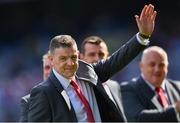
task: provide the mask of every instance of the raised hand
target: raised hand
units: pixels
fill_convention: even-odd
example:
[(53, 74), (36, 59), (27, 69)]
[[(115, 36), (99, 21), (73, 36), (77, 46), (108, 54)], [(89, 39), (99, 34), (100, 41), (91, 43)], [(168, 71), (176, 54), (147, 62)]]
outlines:
[(157, 13), (154, 9), (154, 6), (151, 4), (147, 5), (145, 5), (140, 15), (140, 17), (137, 15), (135, 15), (135, 17), (139, 31), (140, 34), (144, 36), (149, 38), (153, 32), (154, 31), (155, 21), (155, 20)]

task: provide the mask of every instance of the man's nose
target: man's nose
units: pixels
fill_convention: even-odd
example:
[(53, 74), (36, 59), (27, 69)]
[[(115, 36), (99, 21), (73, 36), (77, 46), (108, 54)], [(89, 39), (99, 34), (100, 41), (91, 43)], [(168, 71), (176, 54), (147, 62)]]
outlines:
[(161, 68), (157, 65), (155, 67), (155, 71), (160, 71)]
[(68, 66), (69, 65), (73, 65), (74, 64), (73, 60), (69, 58), (67, 61)]

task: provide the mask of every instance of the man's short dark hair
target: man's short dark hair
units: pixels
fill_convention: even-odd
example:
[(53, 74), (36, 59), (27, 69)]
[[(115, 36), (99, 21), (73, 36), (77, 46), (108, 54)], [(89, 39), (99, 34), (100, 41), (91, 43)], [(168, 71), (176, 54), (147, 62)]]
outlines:
[(62, 48), (73, 47), (71, 46), (76, 45), (76, 43), (74, 39), (69, 35), (57, 35), (59, 36), (55, 36), (51, 41), (49, 47), (50, 53), (53, 54), (55, 49), (57, 48), (61, 48), (62, 46)]
[(81, 53), (83, 53), (84, 55), (85, 51), (85, 45), (88, 43), (96, 45), (100, 45), (103, 41), (104, 44), (106, 42), (101, 38), (97, 36), (90, 36), (86, 38), (85, 38), (82, 43), (81, 46)]

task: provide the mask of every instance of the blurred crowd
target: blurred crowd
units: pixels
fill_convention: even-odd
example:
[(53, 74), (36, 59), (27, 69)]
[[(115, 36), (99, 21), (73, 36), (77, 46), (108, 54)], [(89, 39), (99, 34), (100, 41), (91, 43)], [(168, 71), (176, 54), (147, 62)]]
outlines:
[[(58, 23), (59, 19), (49, 13), (49, 18), (53, 18), (57, 20), (52, 22), (45, 17), (46, 21), (43, 21), (43, 24), (36, 24), (32, 26), (32, 30), (26, 31), (26, 34), (22, 33), (23, 36), (20, 36), (12, 39), (4, 36), (0, 40), (0, 69), (1, 67), (0, 76), (0, 122), (5, 121), (19, 121), (20, 105), (20, 98), (25, 95), (29, 93), (31, 88), (36, 84), (43, 80), (42, 73), (42, 55), (47, 52), (50, 39), (55, 35), (62, 33), (68, 33), (73, 36), (77, 41), (79, 49), (79, 45), (84, 37), (91, 35), (97, 35), (101, 37), (107, 41), (108, 46), (111, 53), (114, 51), (132, 36), (137, 30), (134, 29), (135, 23), (131, 25), (134, 20), (129, 18), (125, 19), (126, 16), (122, 16), (122, 21), (118, 18), (116, 18), (116, 14), (112, 17), (104, 15), (99, 12), (93, 19), (89, 20), (82, 20), (86, 18), (84, 17), (76, 19), (74, 23), (68, 18), (66, 17)], [(164, 18), (167, 22), (163, 22), (161, 25), (159, 21), (163, 20), (163, 18), (159, 18), (157, 21), (157, 26), (151, 40), (152, 41), (151, 46), (155, 42), (159, 44), (163, 48), (167, 51), (169, 58), (170, 66), (168, 76), (173, 79), (180, 80), (180, 66), (179, 62), (180, 58), (179, 52), (180, 54), (180, 23), (174, 23), (174, 21), (170, 24), (172, 28), (170, 33), (169, 33), (168, 29), (162, 28), (163, 24), (166, 25), (169, 21)], [(131, 78), (136, 76), (140, 73), (137, 67), (140, 57), (135, 58), (129, 65), (111, 79), (117, 80), (119, 82), (131, 79)], [(72, 16), (68, 11), (66, 16), (69, 14)], [(62, 29), (57, 30), (60, 26)], [(6, 34), (6, 36), (10, 35), (11, 34)], [(81, 12), (76, 10), (75, 12)], [(116, 39), (122, 39), (120, 41)]]

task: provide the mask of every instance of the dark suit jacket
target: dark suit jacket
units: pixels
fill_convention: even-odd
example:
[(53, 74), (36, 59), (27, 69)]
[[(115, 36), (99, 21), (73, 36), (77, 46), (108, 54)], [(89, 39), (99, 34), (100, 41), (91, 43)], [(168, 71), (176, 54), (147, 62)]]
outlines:
[(114, 101), (115, 101), (115, 103), (118, 109), (122, 112), (122, 116), (125, 120), (126, 121), (127, 121), (124, 111), (122, 104), (121, 90), (120, 85), (117, 81), (111, 80), (109, 80), (105, 82), (109, 89)]
[[(158, 96), (156, 94), (144, 81), (142, 77), (139, 77), (139, 78), (129, 82), (125, 82), (121, 83), (121, 90), (122, 100), (124, 108), (124, 111), (128, 121), (135, 122), (135, 121), (152, 122), (174, 122), (179, 121), (179, 113), (176, 113), (174, 108), (171, 106), (167, 107), (169, 108), (164, 109), (161, 104), (158, 100)], [(166, 79), (165, 87), (170, 103), (173, 104), (178, 100), (180, 100), (180, 82), (173, 82)]]
[[(109, 80), (105, 82), (108, 87), (113, 98), (118, 109), (119, 110), (122, 112), (122, 117), (126, 122), (127, 120), (125, 116), (121, 100), (121, 95), (120, 86), (118, 82), (117, 81)], [(21, 100), (20, 104), (21, 108), (19, 109), (21, 109), (20, 114), (20, 120), (18, 121), (23, 122), (27, 122), (28, 120), (28, 116), (29, 104), (30, 94), (27, 95), (22, 97)]]
[(29, 104), (30, 94), (27, 95), (21, 98), (20, 105), (20, 117), (19, 121), (22, 122), (27, 122), (28, 120), (28, 110)]
[[(122, 113), (111, 100), (105, 92), (101, 82), (103, 82), (107, 81), (110, 77), (116, 73), (126, 65), (135, 57), (146, 47), (140, 44), (139, 44), (135, 37), (133, 37), (130, 41), (116, 52), (110, 57), (106, 60), (103, 60), (97, 63), (98, 64), (91, 65), (81, 61), (79, 61), (79, 68), (76, 74), (79, 81), (87, 81), (93, 88), (96, 98), (102, 122), (103, 121), (125, 121)], [(71, 103), (65, 91), (60, 83), (54, 75), (52, 72), (51, 74), (47, 81), (41, 83), (33, 88), (31, 92), (30, 100), (28, 117), (28, 121), (32, 121), (30, 122), (37, 121), (57, 121), (61, 122), (73, 121), (77, 121), (76, 115)]]

